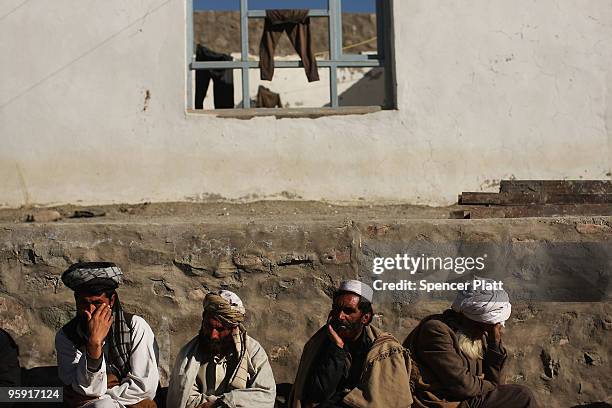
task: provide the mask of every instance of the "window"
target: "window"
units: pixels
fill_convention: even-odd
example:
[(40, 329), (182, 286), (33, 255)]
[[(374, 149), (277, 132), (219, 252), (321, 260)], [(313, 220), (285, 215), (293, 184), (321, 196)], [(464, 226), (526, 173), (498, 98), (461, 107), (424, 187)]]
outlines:
[[(214, 107), (249, 109), (258, 105), (259, 98), (254, 100), (257, 85), (269, 86), (286, 101), (281, 107), (316, 107), (375, 106), (386, 108), (395, 108), (391, 37), (392, 0), (188, 0), (188, 5), (193, 12), (188, 23), (187, 60), (188, 109), (213, 108), (213, 99), (210, 94), (206, 98), (207, 103), (203, 103), (202, 91), (214, 90)], [(274, 77), (272, 82), (261, 82), (259, 48), (267, 9), (288, 9), (288, 5), (293, 9), (308, 9), (311, 45), (315, 55), (320, 81), (306, 83), (304, 62), (298, 55), (274, 57)], [(303, 83), (300, 94), (305, 95), (312, 93), (309, 106), (295, 98), (295, 90), (287, 89), (290, 83)], [(205, 48), (212, 58), (200, 58), (200, 54)], [(235, 95), (223, 100), (221, 92)], [(287, 42), (287, 35), (283, 32), (280, 42)], [(324, 92), (315, 96), (317, 89)], [(209, 80), (215, 84), (209, 87)]]

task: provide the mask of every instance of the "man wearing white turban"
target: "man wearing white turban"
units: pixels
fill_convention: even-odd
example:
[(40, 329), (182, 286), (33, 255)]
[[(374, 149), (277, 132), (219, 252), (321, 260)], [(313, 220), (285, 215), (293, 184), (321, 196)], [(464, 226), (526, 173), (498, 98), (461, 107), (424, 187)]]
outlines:
[(202, 324), (199, 334), (183, 347), (178, 354), (170, 380), (167, 399), (167, 406), (173, 408), (203, 408), (224, 407), (274, 408), (276, 393), (276, 385), (266, 352), (260, 344), (246, 333), (243, 323), (246, 312), (242, 301), (234, 292), (223, 290), (217, 293), (210, 293), (205, 296)]
[[(414, 384), (414, 407), (458, 408), (534, 408), (539, 406), (529, 388), (519, 385), (501, 385), (501, 372), (507, 357), (507, 353), (502, 343), (502, 328), (512, 312), (508, 295), (503, 289), (489, 290), (473, 288), (459, 292), (451, 308), (441, 314), (429, 316), (421, 321), (404, 342), (404, 346), (410, 349), (413, 360), (411, 380)], [(493, 282), (486, 279), (480, 279), (487, 282)], [(492, 285), (481, 285), (486, 288)]]
[(304, 347), (298, 370), (288, 404), (289, 408), (310, 408), (315, 406), (319, 408), (410, 408), (412, 403), (409, 380), (410, 358), (406, 349), (390, 334), (370, 325), (373, 315), (372, 303), (373, 291), (371, 287), (357, 280), (349, 280), (341, 283), (333, 298), (332, 308), (329, 313), (327, 323), (314, 334)]

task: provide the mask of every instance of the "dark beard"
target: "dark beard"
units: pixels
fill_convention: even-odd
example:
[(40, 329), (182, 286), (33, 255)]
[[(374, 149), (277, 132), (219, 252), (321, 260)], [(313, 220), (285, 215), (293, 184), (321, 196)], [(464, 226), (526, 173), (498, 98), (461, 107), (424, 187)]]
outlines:
[(343, 321), (336, 319), (331, 319), (330, 324), (335, 331), (337, 332), (341, 330), (342, 331), (355, 331), (359, 330), (362, 326), (361, 322), (357, 322), (353, 323)]
[(201, 330), (199, 334), (200, 344), (201, 349), (207, 354), (215, 355), (219, 356), (228, 354), (232, 351), (233, 340), (231, 336), (221, 340), (214, 340), (209, 337), (205, 334)]
[(83, 315), (84, 316), (78, 316), (78, 325), (81, 332), (87, 335), (89, 335), (89, 331), (88, 322), (87, 316)]

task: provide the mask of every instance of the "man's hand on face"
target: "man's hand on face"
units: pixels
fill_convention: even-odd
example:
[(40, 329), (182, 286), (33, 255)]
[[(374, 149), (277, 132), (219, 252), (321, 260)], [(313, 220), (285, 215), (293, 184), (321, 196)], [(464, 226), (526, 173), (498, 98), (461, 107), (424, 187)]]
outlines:
[(501, 340), (502, 336), (502, 327), (501, 323), (498, 323), (493, 325), (489, 325), (487, 329), (487, 333), (489, 341), (493, 341), (496, 343), (494, 344), (499, 344)]
[(87, 346), (87, 353), (91, 358), (96, 359), (100, 358), (102, 355), (102, 345), (111, 327), (113, 319), (112, 310), (108, 304), (104, 303), (96, 308), (94, 312), (85, 311), (88, 320), (87, 325), (89, 333), (89, 338)]
[(219, 404), (219, 400), (215, 400), (217, 401), (209, 401), (198, 406), (197, 408), (212, 408), (224, 406)]
[(344, 348), (344, 342), (342, 339), (329, 323), (327, 326), (328, 330), (328, 335), (330, 339), (333, 342), (340, 348)]

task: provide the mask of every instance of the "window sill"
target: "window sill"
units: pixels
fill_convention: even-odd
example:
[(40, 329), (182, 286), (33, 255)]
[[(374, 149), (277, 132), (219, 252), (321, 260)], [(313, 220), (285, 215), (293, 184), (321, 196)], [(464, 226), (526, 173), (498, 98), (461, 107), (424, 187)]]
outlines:
[(223, 118), (242, 119), (246, 120), (258, 117), (274, 116), (278, 119), (285, 118), (308, 118), (312, 119), (329, 116), (348, 115), (360, 115), (378, 112), (383, 109), (379, 106), (355, 106), (351, 107), (347, 107), (331, 108), (327, 107), (321, 108), (260, 108), (238, 109), (197, 110), (188, 108), (187, 113), (197, 115), (208, 115)]

